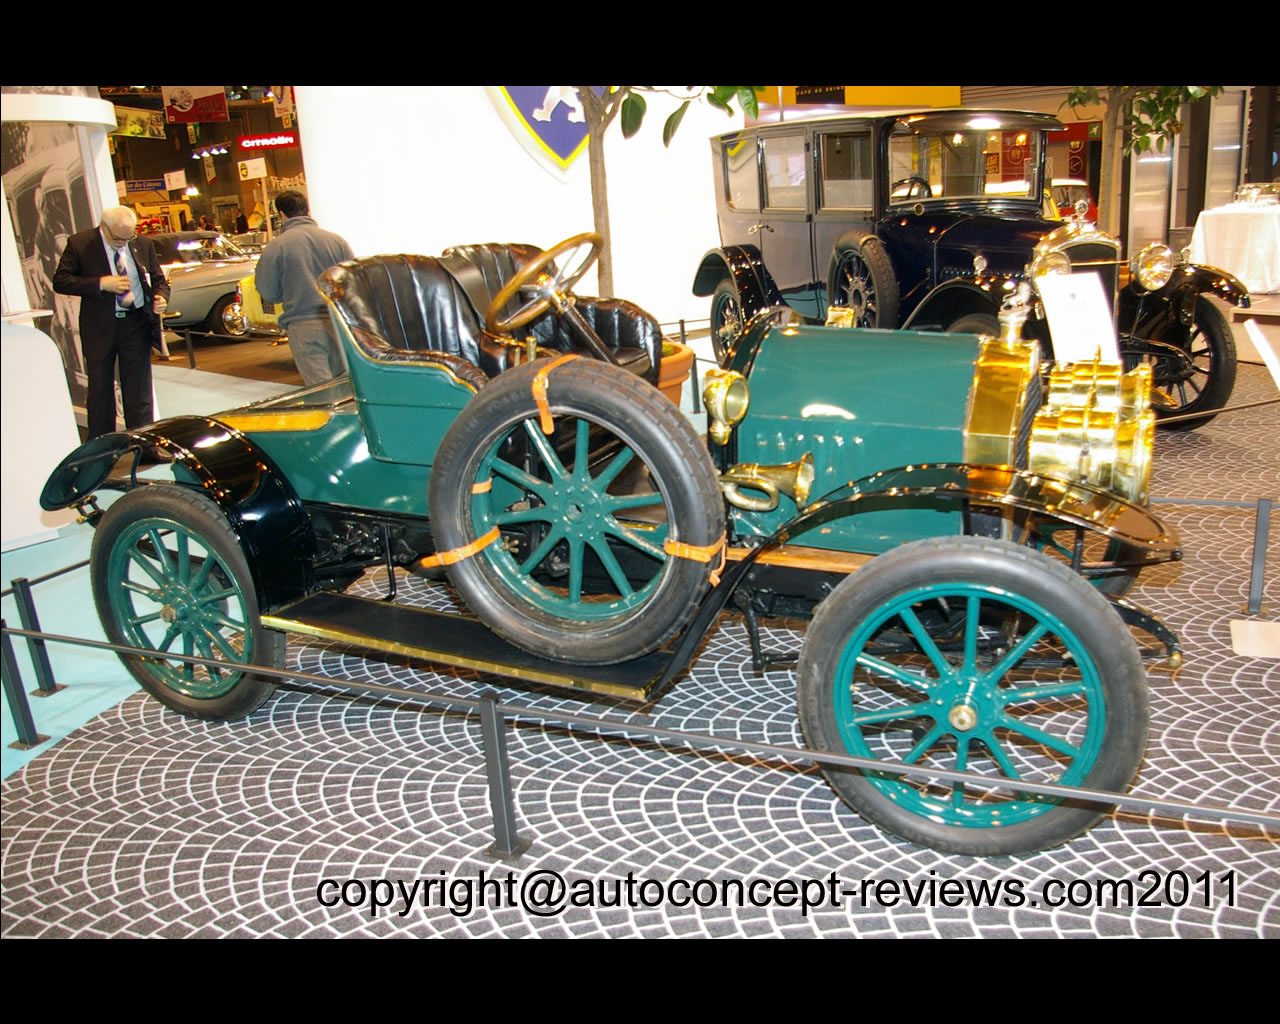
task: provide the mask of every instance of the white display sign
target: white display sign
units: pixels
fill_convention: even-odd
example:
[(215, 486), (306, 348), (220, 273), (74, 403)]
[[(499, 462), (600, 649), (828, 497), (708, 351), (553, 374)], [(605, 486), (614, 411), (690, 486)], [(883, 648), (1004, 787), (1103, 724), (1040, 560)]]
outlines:
[(1048, 321), (1052, 337), (1055, 360), (1060, 363), (1092, 360), (1100, 356), (1102, 361), (1115, 363), (1121, 361), (1111, 310), (1099, 276), (1096, 272), (1076, 274), (1052, 274), (1039, 278), (1036, 283)]
[(168, 190), (185, 190), (187, 186), (187, 179), (185, 170), (177, 170), (179, 171), (168, 172), (164, 175), (165, 185)]
[(265, 158), (256, 158), (238, 162), (240, 180), (263, 178), (267, 177), (266, 161)]

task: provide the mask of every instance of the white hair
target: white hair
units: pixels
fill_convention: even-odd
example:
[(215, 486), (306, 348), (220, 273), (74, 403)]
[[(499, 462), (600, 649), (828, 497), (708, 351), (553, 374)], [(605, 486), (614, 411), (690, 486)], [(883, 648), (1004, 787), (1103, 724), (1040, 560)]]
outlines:
[(105, 209), (102, 216), (102, 223), (114, 234), (121, 236), (132, 233), (136, 226), (137, 220), (135, 212), (130, 207), (116, 206)]

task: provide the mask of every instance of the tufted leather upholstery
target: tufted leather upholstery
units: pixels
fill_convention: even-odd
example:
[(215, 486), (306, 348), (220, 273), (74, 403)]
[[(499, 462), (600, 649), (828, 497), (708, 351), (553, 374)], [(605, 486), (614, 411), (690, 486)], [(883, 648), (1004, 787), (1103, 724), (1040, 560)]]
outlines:
[[(509, 365), (509, 346), (484, 330), (483, 317), (489, 302), (512, 276), (541, 252), (533, 246), (486, 244), (450, 248), (442, 259), (416, 255), (384, 255), (344, 262), (329, 269), (316, 283), (365, 353), (378, 362), (414, 361), (426, 350), (461, 358), (492, 378)], [(656, 383), (661, 342), (659, 325), (653, 317), (626, 300), (579, 298), (577, 308), (621, 365)], [(586, 350), (568, 325), (552, 310), (520, 331), (534, 334), (540, 346), (564, 352)], [(518, 298), (503, 315), (508, 315), (521, 305)]]

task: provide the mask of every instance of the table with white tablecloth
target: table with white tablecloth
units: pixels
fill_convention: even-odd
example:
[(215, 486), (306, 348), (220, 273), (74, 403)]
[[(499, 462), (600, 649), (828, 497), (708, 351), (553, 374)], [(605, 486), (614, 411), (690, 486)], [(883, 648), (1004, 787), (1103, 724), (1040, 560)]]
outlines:
[(1204, 264), (1225, 270), (1236, 276), (1253, 293), (1280, 293), (1280, 204), (1272, 202), (1237, 202), (1202, 212), (1196, 222), (1191, 244), (1191, 259), (1193, 263)]

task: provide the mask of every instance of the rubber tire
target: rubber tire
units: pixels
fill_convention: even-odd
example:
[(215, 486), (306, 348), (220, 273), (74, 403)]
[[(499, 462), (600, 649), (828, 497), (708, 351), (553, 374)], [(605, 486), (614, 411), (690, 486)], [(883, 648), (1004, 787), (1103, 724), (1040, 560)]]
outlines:
[[(1094, 689), (1106, 711), (1097, 749), (1077, 785), (1115, 792), (1127, 788), (1143, 757), (1148, 725), (1145, 673), (1133, 638), (1103, 597), (1065, 566), (1027, 548), (979, 537), (932, 538), (908, 544), (877, 558), (841, 583), (821, 605), (809, 630), (797, 670), (800, 722), (807, 741), (812, 748), (854, 754), (842, 737), (834, 702), (836, 690), (849, 682), (837, 679), (837, 670), (863, 624), (894, 600), (907, 600), (918, 589), (956, 584), (998, 588), (1058, 618), (1093, 664)], [(892, 776), (878, 781), (854, 770), (823, 766), (823, 773), (839, 796), (864, 818), (906, 841), (946, 853), (999, 857), (1054, 848), (1087, 830), (1108, 812), (1094, 805), (1064, 803), (1039, 812), (1028, 800), (1008, 806), (1014, 816), (1020, 807), (1031, 808), (1023, 819), (1002, 827), (961, 825), (943, 820), (951, 808), (927, 816), (890, 797), (880, 786), (891, 786)], [(955, 768), (955, 752), (948, 752), (933, 767)], [(1094, 703), (1088, 713), (1092, 725)]]
[[(715, 564), (663, 554), (654, 571), (614, 615), (599, 601), (589, 604), (554, 592), (533, 578), (545, 558), (525, 572), (516, 558), (496, 542), (449, 567), (449, 577), (474, 614), (495, 632), (525, 650), (556, 660), (585, 664), (610, 664), (639, 657), (663, 645), (688, 623), (702, 597)], [(665, 506), (670, 539), (700, 548), (712, 545), (724, 535), (724, 510), (716, 472), (704, 446), (685, 416), (651, 384), (612, 365), (582, 358), (558, 366), (546, 376), (551, 414), (606, 428), (642, 459)], [(485, 464), (511, 434), (542, 436), (531, 385), (547, 363), (539, 361), (504, 372), (468, 403), (443, 438), (433, 463), (427, 500), (437, 552), (460, 549), (486, 534), (505, 512), (496, 488), (473, 493), (473, 486), (498, 479)], [(602, 506), (591, 494), (579, 498), (566, 485), (549, 488), (551, 501), (566, 501), (566, 512), (545, 517), (551, 529), (561, 529), (572, 518), (592, 521)]]
[[(1237, 373), (1237, 356), (1234, 338), (1229, 323), (1223, 313), (1204, 295), (1196, 299), (1195, 316), (1190, 329), (1193, 356), (1199, 342), (1203, 341), (1203, 347), (1198, 349), (1209, 358), (1208, 379), (1204, 388), (1195, 399), (1176, 409), (1154, 407), (1157, 417), (1157, 425), (1169, 430), (1186, 431), (1195, 429), (1211, 421), (1214, 417), (1213, 413), (1194, 419), (1173, 423), (1163, 423), (1164, 418), (1208, 410), (1218, 410), (1227, 404), (1233, 391)], [(1160, 336), (1162, 327), (1169, 331), (1170, 325), (1167, 319), (1148, 335), (1158, 340), (1169, 340)], [(1200, 339), (1194, 336), (1198, 327), (1202, 333)], [(1182, 333), (1170, 331), (1180, 341)]]
[[(181, 529), (206, 549), (206, 554), (192, 561), (193, 569), (213, 557), (216, 561), (209, 574), (223, 581), (232, 580), (242, 607), (238, 611), (222, 601), (223, 614), (240, 615), (248, 625), (249, 663), (278, 668), (284, 665), (285, 634), (262, 627), (252, 576), (242, 549), (224, 515), (206, 496), (177, 485), (148, 485), (126, 493), (107, 509), (96, 529), (91, 550), (90, 571), (95, 602), (106, 637), (113, 643), (155, 649), (157, 641), (141, 627), (125, 628), (115, 603), (125, 591), (117, 560), (127, 557), (121, 546), (138, 551), (140, 524), (151, 522), (159, 529)], [(146, 691), (168, 707), (192, 718), (220, 721), (244, 717), (262, 705), (275, 689), (276, 679), (243, 672), (232, 678), (229, 690), (208, 696), (182, 692), (174, 686), (183, 663), (169, 665), (122, 653), (121, 660)], [(135, 595), (129, 609), (135, 614), (159, 611), (160, 602)], [(197, 646), (190, 653), (199, 656), (209, 656)], [(179, 646), (174, 653), (188, 653)], [(150, 558), (153, 569), (159, 560)], [(131, 578), (147, 579), (144, 573)]]
[[(839, 244), (832, 262), (832, 271), (829, 281), (829, 303), (833, 305), (845, 305), (850, 297), (843, 289), (842, 279), (851, 263), (856, 276), (870, 285), (874, 307), (865, 310), (853, 326), (864, 328), (897, 329), (898, 325), (900, 291), (892, 264), (879, 239), (873, 235), (865, 234), (854, 238), (851, 245), (847, 239)], [(859, 264), (865, 271), (857, 269)]]
[[(710, 309), (710, 335), (714, 354), (718, 364), (723, 367), (730, 352), (745, 329), (745, 322), (743, 318), (737, 290), (732, 281), (724, 280), (717, 287), (713, 294)], [(731, 327), (734, 329), (728, 334), (721, 332)]]
[(229, 329), (223, 321), (223, 314), (226, 308), (235, 301), (235, 295), (231, 294), (222, 297), (215, 302), (205, 322), (205, 329), (209, 332), (222, 337), (233, 338), (247, 337), (250, 332), (247, 330), (237, 335)]
[(946, 329), (946, 333), (963, 333), (979, 335), (986, 335), (997, 338), (1000, 336), (1000, 327), (997, 317), (991, 314), (971, 313), (960, 317), (949, 325)]

